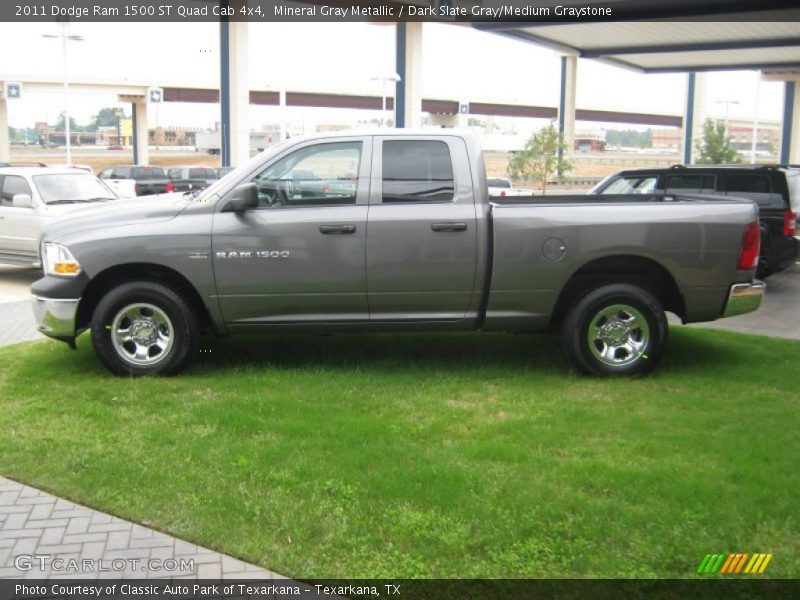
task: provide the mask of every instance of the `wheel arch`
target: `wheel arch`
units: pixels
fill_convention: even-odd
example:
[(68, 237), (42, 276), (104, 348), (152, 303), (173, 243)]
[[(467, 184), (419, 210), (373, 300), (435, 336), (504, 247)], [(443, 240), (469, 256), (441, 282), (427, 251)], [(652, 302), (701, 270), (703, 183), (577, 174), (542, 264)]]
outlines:
[(654, 259), (640, 255), (616, 254), (592, 259), (574, 271), (562, 289), (556, 301), (549, 325), (551, 330), (559, 327), (568, 311), (575, 302), (592, 289), (611, 283), (625, 283), (639, 286), (653, 294), (661, 303), (665, 310), (672, 312), (684, 320), (686, 315), (684, 299), (676, 280), (665, 266)]
[(128, 263), (111, 267), (101, 272), (92, 279), (81, 296), (76, 322), (76, 330), (86, 328), (91, 322), (92, 316), (98, 303), (107, 292), (120, 284), (138, 280), (159, 283), (172, 289), (183, 297), (193, 310), (202, 328), (207, 329), (213, 325), (211, 314), (201, 295), (190, 281), (179, 272), (166, 266), (152, 263)]

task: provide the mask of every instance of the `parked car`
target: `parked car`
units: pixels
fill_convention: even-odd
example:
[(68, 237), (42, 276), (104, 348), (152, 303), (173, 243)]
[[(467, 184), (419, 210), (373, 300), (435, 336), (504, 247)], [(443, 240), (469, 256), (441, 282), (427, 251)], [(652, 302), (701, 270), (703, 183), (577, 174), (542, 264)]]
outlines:
[[(76, 336), (87, 328), (100, 361), (115, 374), (168, 374), (180, 371), (197, 352), (201, 333), (210, 328), (222, 335), (246, 333), (427, 330), (561, 331), (563, 348), (578, 368), (592, 374), (636, 375), (651, 371), (662, 356), (667, 338), (666, 311), (674, 312), (686, 323), (712, 320), (753, 311), (760, 305), (765, 285), (754, 280), (760, 237), (756, 204), (748, 200), (670, 195), (516, 197), (490, 200), (479, 141), (473, 134), (398, 131), (367, 134), (347, 132), (293, 139), (254, 158), (200, 194), (169, 195), (146, 203), (124, 202), (116, 209), (93, 208), (49, 225), (44, 238), (46, 275), (31, 286), (39, 332), (74, 345)], [(294, 173), (315, 173), (309, 189)]]
[(167, 175), (172, 181), (191, 180), (203, 180), (206, 184), (205, 188), (218, 180), (217, 169), (212, 167), (180, 166), (166, 168)]
[(105, 168), (98, 176), (105, 181), (121, 197), (145, 196), (166, 193), (190, 191), (207, 186), (204, 179), (173, 179), (169, 178), (163, 168), (159, 167), (130, 165)]
[(514, 188), (510, 179), (504, 178), (487, 178), (488, 191), (489, 197), (501, 197), (528, 196), (534, 195), (533, 194), (532, 190), (516, 188)]
[(0, 167), (0, 263), (40, 267), (40, 243), (44, 226), (56, 217), (85, 206), (117, 199), (117, 195), (94, 175), (78, 169), (48, 167)]
[(761, 234), (761, 250), (757, 275), (764, 278), (775, 272), (783, 270), (795, 263), (798, 257), (797, 220), (797, 207), (800, 200), (800, 170), (788, 166), (772, 165), (738, 166), (690, 166), (676, 165), (670, 168), (625, 170), (610, 176), (598, 184), (590, 193), (603, 195), (640, 193), (651, 194), (655, 192), (733, 196), (750, 199), (758, 203)]

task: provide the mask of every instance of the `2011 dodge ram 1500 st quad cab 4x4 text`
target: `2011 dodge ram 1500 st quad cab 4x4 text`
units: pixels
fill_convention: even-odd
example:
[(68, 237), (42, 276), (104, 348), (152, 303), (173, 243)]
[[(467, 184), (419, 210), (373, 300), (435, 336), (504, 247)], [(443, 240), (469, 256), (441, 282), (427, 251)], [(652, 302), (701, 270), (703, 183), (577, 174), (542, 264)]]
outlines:
[(201, 332), (210, 328), (222, 335), (250, 332), (320, 332), (409, 330), (560, 331), (564, 349), (580, 370), (595, 374), (642, 374), (652, 369), (663, 355), (667, 334), (666, 310), (689, 322), (708, 321), (757, 309), (765, 287), (753, 278), (760, 250), (757, 205), (734, 198), (669, 195), (519, 197), (489, 200), (479, 139), (470, 133), (398, 132), (362, 134), (346, 133), (293, 139), (261, 154), (197, 196), (176, 195), (147, 202), (120, 201), (65, 217), (47, 228), (42, 245), (46, 275), (31, 286), (39, 331), (74, 345), (76, 336), (89, 327), (95, 352), (106, 367), (117, 374), (168, 374), (178, 372), (197, 351)]

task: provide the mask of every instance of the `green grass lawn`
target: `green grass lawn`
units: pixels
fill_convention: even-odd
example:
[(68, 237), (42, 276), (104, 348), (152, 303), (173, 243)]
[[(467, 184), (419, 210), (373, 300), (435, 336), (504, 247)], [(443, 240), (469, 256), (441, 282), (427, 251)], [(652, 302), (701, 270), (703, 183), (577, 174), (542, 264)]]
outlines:
[(706, 552), (774, 552), (767, 577), (800, 577), (800, 398), (797, 371), (800, 343), (712, 331), (673, 328), (667, 357), (653, 377), (637, 380), (598, 380), (572, 374), (551, 338), (499, 334), (258, 337), (216, 341), (184, 375), (175, 378), (119, 379), (105, 374), (83, 336), (76, 353), (57, 343), (30, 344), (0, 349), (0, 473), (78, 502), (131, 519), (293, 577), (690, 577)]

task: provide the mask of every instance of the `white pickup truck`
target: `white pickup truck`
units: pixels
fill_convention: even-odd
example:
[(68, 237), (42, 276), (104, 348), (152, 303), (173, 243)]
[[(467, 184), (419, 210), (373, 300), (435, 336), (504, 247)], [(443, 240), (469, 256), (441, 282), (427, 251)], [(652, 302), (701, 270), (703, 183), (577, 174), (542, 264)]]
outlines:
[(94, 175), (78, 168), (58, 167), (2, 167), (0, 171), (0, 263), (37, 267), (41, 266), (40, 253), (40, 243), (44, 226), (54, 218), (88, 204), (117, 200), (116, 194)]
[(514, 188), (510, 179), (493, 177), (487, 179), (489, 197), (493, 197), (502, 198), (509, 197), (530, 196), (534, 195), (531, 189)]

